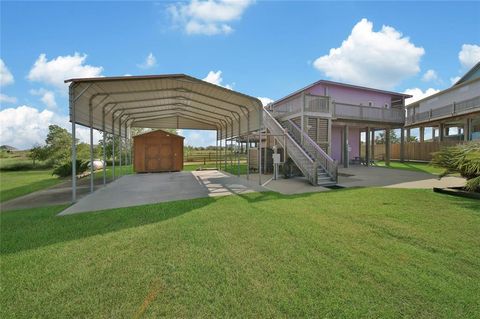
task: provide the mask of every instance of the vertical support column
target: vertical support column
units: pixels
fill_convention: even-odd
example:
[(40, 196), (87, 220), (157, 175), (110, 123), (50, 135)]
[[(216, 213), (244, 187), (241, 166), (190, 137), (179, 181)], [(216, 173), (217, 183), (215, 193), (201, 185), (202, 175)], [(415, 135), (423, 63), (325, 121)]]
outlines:
[(125, 121), (124, 133), (125, 135), (125, 163), (126, 167), (125, 169), (125, 173), (128, 174), (128, 165), (130, 164), (129, 159), (129, 143), (127, 127), (127, 121)]
[(230, 147), (230, 168), (232, 175), (233, 173), (233, 134), (234, 136), (233, 129), (233, 123), (231, 129)]
[(261, 147), (261, 142), (262, 136), (261, 132), (261, 128), (260, 126), (258, 137), (258, 146), (257, 144), (258, 150), (258, 165), (259, 181), (259, 185), (261, 185), (262, 165)]
[(431, 127), (432, 131), (432, 141), (435, 141), (436, 135), (436, 131), (435, 127)]
[(130, 151), (130, 156), (131, 168), (131, 172), (133, 175), (134, 166), (133, 159), (134, 161), (133, 152), (133, 139), (131, 131), (131, 127), (130, 125), (128, 132), (129, 132), (128, 136), (129, 134)]
[(248, 132), (247, 135), (246, 149), (247, 159), (247, 170), (246, 172), (247, 176), (247, 180), (249, 180), (249, 176), (250, 160), (250, 143), (249, 138), (250, 132)]
[(370, 129), (368, 126), (365, 131), (365, 137), (366, 145), (365, 150), (366, 150), (365, 154), (365, 158), (366, 166), (368, 167), (370, 164)]
[(218, 171), (218, 128), (216, 131), (216, 138), (215, 155), (215, 166)]
[(93, 141), (93, 112), (91, 103), (90, 102), (89, 109), (89, 116), (90, 136), (90, 192), (91, 194), (94, 190), (94, 167), (93, 162), (94, 158)]
[(471, 140), (471, 119), (467, 117), (464, 121), (463, 131), (464, 135), (464, 141), (468, 141)]
[(386, 166), (390, 166), (391, 152), (391, 144), (390, 137), (391, 131), (388, 127), (385, 131), (385, 162)]
[(76, 122), (75, 115), (75, 102), (71, 101), (72, 126), (72, 203), (76, 203), (76, 125), (75, 120)]
[(120, 178), (122, 175), (122, 145), (121, 120), (121, 116), (119, 116), (119, 174), (118, 174)]
[(439, 139), (441, 143), (444, 139), (445, 132), (445, 128), (443, 123), (440, 123), (439, 126)]
[[(328, 128), (328, 144), (327, 153), (330, 157), (332, 154), (331, 136), (332, 127), (332, 120), (330, 118), (327, 120)], [(319, 131), (320, 131), (318, 127), (317, 129)]]
[(112, 181), (116, 180), (115, 179), (115, 154), (115, 131), (114, 133), (115, 127), (114, 114), (112, 114)]
[(343, 159), (343, 164), (344, 168), (348, 168), (349, 166), (349, 143), (348, 138), (349, 130), (348, 125), (346, 125), (344, 126), (343, 135)]
[(405, 158), (405, 131), (403, 127), (399, 130), (401, 130), (400, 139), (400, 161), (403, 162), (404, 162)]
[[(224, 171), (227, 171), (227, 138), (225, 135), (224, 150)], [(227, 131), (226, 132), (227, 134)]]
[(241, 147), (239, 145), (239, 141), (237, 138), (237, 147), (236, 151), (237, 157), (237, 176), (240, 177), (240, 151)]
[(361, 158), (362, 152), (362, 146), (361, 137), (362, 131), (360, 128), (359, 130), (358, 142), (359, 148), (359, 158)]
[(423, 127), (419, 127), (419, 141), (423, 143), (425, 138), (424, 139), (425, 131), (425, 127), (421, 126)]
[(105, 121), (105, 108), (103, 108), (102, 115), (102, 123), (103, 141), (103, 169), (102, 167), (103, 175), (103, 185), (106, 185), (106, 140)]
[(410, 142), (411, 136), (411, 130), (412, 129), (408, 128), (406, 130), (406, 141), (407, 143)]
[(370, 157), (373, 162), (375, 159), (375, 131), (373, 128), (371, 131), (371, 152)]
[(305, 131), (305, 117), (304, 113), (305, 109), (305, 92), (302, 92), (301, 112), (301, 130), (302, 134), (301, 135), (301, 145), (305, 144), (304, 143), (304, 138), (303, 134)]

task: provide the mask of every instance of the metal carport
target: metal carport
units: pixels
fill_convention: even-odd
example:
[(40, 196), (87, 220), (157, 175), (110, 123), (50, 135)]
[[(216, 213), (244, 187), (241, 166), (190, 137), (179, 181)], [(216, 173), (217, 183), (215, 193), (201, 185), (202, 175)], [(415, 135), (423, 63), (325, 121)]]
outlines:
[[(262, 103), (256, 98), (182, 74), (169, 74), (163, 75), (107, 77), (68, 79), (64, 82), (69, 84), (69, 98), (70, 120), (72, 124), (72, 177), (76, 177), (76, 123), (90, 128), (90, 158), (93, 163), (93, 128), (103, 132), (104, 141), (107, 133), (126, 139), (130, 137), (130, 131), (132, 127), (146, 128), (158, 128), (215, 130), (217, 134), (217, 144), (223, 140), (232, 142), (234, 138), (249, 137), (251, 132), (258, 131), (262, 124)], [(76, 178), (72, 178), (72, 202), (76, 201)], [(94, 189), (93, 167), (91, 167), (90, 190)], [(107, 181), (104, 167), (104, 183)], [(102, 154), (105, 161), (105, 148)]]

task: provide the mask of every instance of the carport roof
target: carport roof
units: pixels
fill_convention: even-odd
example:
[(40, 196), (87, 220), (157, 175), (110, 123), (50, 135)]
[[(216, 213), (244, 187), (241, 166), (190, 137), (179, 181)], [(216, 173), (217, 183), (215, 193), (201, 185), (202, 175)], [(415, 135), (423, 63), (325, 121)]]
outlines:
[(125, 127), (167, 128), (184, 129), (218, 130), (220, 138), (238, 136), (253, 131), (258, 130), (261, 125), (262, 104), (259, 99), (183, 74), (166, 74), (162, 75), (85, 78), (71, 79), (64, 81), (69, 84), (70, 121), (79, 124), (118, 135), (126, 136)]

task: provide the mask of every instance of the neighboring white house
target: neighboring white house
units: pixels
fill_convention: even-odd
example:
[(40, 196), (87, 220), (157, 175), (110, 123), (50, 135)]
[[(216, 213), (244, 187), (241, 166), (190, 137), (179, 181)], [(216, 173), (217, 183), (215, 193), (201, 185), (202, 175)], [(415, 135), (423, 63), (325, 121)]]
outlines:
[(407, 105), (407, 114), (405, 126), (408, 129), (420, 127), (420, 141), (424, 141), (424, 131), (425, 127), (432, 127), (433, 139), (444, 140), (469, 140), (480, 139), (480, 61), (451, 87), (414, 103)]

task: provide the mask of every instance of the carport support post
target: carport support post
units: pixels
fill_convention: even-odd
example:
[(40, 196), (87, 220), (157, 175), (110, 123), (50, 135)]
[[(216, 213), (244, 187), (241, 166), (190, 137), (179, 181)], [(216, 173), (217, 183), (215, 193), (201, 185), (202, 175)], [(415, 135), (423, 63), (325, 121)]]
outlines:
[(89, 109), (89, 114), (90, 134), (90, 182), (90, 192), (92, 193), (94, 190), (94, 174), (93, 155), (94, 155), (93, 150), (93, 117), (92, 106), (90, 102)]
[(114, 129), (115, 125), (114, 116), (112, 113), (112, 181), (116, 180), (115, 179), (115, 142), (115, 138)]
[(217, 166), (215, 166), (218, 171), (218, 128), (216, 131), (216, 139), (215, 156), (215, 165)]
[(105, 121), (105, 107), (102, 112), (102, 122), (103, 140), (103, 181), (103, 185), (106, 185), (106, 140)]
[(74, 101), (71, 105), (72, 111), (71, 109), (72, 115), (72, 203), (76, 203), (76, 134), (75, 113), (75, 106)]
[(240, 177), (240, 152), (241, 146), (239, 146), (241, 142), (239, 144), (238, 138), (237, 141), (237, 176)]
[(259, 185), (263, 184), (261, 182), (262, 167), (261, 150), (261, 140), (262, 136), (261, 132), (261, 128), (260, 126), (258, 137), (258, 142), (257, 146), (258, 150), (258, 163), (259, 181)]
[(247, 160), (247, 170), (246, 172), (247, 176), (247, 180), (249, 180), (249, 175), (250, 159), (250, 146), (249, 137), (249, 133), (248, 131), (247, 136), (246, 148)]
[(121, 115), (119, 118), (119, 177), (121, 177), (122, 173), (122, 144), (121, 121)]

